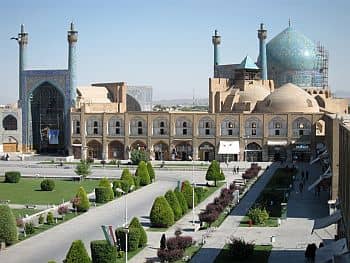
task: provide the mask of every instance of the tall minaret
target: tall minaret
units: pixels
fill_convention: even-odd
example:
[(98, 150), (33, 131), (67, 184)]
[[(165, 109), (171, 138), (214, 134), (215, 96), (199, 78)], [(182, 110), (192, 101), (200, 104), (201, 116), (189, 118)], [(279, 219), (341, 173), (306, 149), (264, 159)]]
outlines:
[(266, 46), (267, 30), (264, 29), (264, 25), (262, 22), (260, 25), (260, 29), (258, 30), (259, 46), (259, 55), (258, 66), (260, 67), (261, 71), (261, 79), (265, 80), (269, 79), (267, 77), (267, 63), (266, 50)]
[(221, 37), (222, 36), (218, 35), (218, 31), (216, 30), (215, 29), (214, 35), (212, 37), (212, 41), (214, 48), (214, 73), (215, 71), (215, 66), (219, 65), (220, 61), (219, 63), (219, 50), (218, 46), (220, 45), (221, 41)]
[(76, 43), (78, 39), (78, 31), (75, 31), (73, 21), (70, 25), (70, 29), (68, 32), (68, 41), (69, 45), (68, 62), (69, 77), (70, 95), (70, 100), (71, 104), (70, 105), (71, 107), (75, 107), (76, 101)]
[(17, 40), (19, 45), (19, 107), (22, 107), (23, 101), (22, 103), (23, 97), (22, 98), (23, 89), (23, 70), (25, 70), (26, 66), (26, 58), (28, 39), (28, 33), (25, 32), (23, 23), (22, 25), (21, 23), (21, 30), (19, 34), (18, 33), (18, 38), (12, 38)]

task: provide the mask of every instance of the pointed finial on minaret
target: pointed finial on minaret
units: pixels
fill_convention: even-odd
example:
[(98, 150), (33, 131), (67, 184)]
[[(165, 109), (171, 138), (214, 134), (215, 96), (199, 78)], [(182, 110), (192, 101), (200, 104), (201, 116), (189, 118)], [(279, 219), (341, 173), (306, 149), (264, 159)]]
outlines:
[(291, 27), (291, 19), (289, 18), (288, 22), (288, 26)]
[(72, 21), (70, 25), (70, 30), (73, 31), (74, 31), (74, 23)]
[(21, 33), (22, 33), (26, 32), (24, 30), (24, 24), (21, 24)]

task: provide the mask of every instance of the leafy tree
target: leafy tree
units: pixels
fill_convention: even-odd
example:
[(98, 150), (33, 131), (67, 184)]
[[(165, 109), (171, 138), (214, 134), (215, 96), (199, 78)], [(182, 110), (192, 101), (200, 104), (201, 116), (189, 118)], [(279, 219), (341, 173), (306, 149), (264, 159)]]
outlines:
[(129, 225), (129, 228), (135, 228), (139, 229), (140, 233), (139, 243), (138, 245), (139, 247), (143, 247), (146, 246), (147, 242), (147, 236), (146, 232), (140, 223), (138, 219), (139, 218), (134, 217), (131, 221)]
[(156, 198), (152, 206), (152, 208), (150, 214), (150, 219), (152, 226), (157, 227), (168, 227), (174, 224), (174, 214), (169, 204), (165, 198), (165, 197), (161, 196)]
[(206, 180), (209, 181), (213, 181), (215, 182), (215, 186), (217, 186), (217, 181), (224, 180), (225, 178), (223, 174), (220, 169), (219, 163), (215, 160), (214, 159), (208, 168), (208, 169), (206, 173)]
[(265, 208), (261, 208), (257, 207), (255, 208), (251, 208), (248, 212), (247, 216), (252, 220), (253, 224), (263, 224), (269, 219), (269, 215)]
[(129, 185), (129, 186), (134, 185), (134, 181), (133, 177), (128, 168), (124, 168), (126, 169), (123, 169), (122, 174), (120, 179), (123, 180), (124, 180), (128, 181)]
[(120, 192), (119, 192), (116, 190), (117, 188), (122, 189), (121, 182), (120, 180), (117, 180), (113, 181), (113, 189), (114, 195), (115, 197), (119, 197), (123, 194)]
[(84, 243), (80, 240), (74, 240), (68, 252), (65, 260), (62, 261), (65, 263), (91, 263), (91, 259), (90, 259), (88, 254), (85, 248)]
[(18, 236), (16, 222), (15, 218), (11, 210), (8, 205), (0, 205), (0, 242), (4, 242), (8, 245), (12, 245), (13, 244), (18, 240)]
[[(182, 185), (182, 187), (181, 191), (183, 194), (187, 203), (188, 207), (189, 208), (193, 208), (193, 188), (189, 182), (190, 181), (184, 181)], [(196, 206), (198, 202), (198, 199), (196, 194), (194, 192), (194, 205)]]
[(80, 212), (84, 212), (88, 211), (90, 207), (90, 203), (88, 198), (86, 192), (83, 187), (80, 187), (76, 195), (76, 198), (75, 198), (77, 202), (74, 202), (73, 205), (74, 208), (77, 208), (77, 211)]
[(82, 176), (85, 178), (87, 176), (91, 174), (91, 163), (87, 161), (81, 160), (79, 164), (76, 167), (75, 172), (77, 175)]
[(176, 221), (181, 218), (182, 214), (182, 210), (180, 205), (173, 191), (170, 190), (166, 192), (165, 197), (173, 211), (174, 215), (174, 220)]
[(147, 152), (143, 150), (139, 150), (135, 149), (133, 151), (132, 149), (131, 156), (131, 160), (133, 164), (137, 165), (142, 161), (147, 162), (149, 159), (149, 157)]
[(186, 200), (182, 192), (177, 189), (175, 189), (174, 193), (179, 203), (182, 210), (182, 213), (183, 215), (187, 213), (188, 209), (188, 205)]
[(149, 175), (151, 183), (152, 182), (155, 180), (155, 173), (152, 165), (151, 162), (147, 162), (147, 168)]
[(114, 199), (114, 194), (111, 184), (107, 178), (102, 178), (104, 179), (101, 179), (99, 183), (99, 187), (104, 187), (108, 189), (109, 195), (109, 201)]
[(137, 170), (136, 171), (136, 177), (137, 175), (140, 179), (140, 185), (143, 186), (148, 185), (150, 182), (150, 176), (149, 176), (146, 163), (143, 161), (141, 161), (138, 166)]

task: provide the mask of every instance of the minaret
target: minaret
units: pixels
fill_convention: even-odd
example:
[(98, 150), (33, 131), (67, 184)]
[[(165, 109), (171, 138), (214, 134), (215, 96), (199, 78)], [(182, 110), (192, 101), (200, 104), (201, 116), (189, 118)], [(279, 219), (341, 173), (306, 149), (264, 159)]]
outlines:
[(68, 62), (69, 77), (70, 95), (70, 100), (71, 104), (70, 105), (71, 107), (75, 107), (76, 101), (76, 43), (78, 39), (78, 31), (75, 31), (73, 21), (70, 25), (70, 29), (68, 32), (68, 41), (69, 45)]
[(266, 50), (266, 46), (267, 30), (264, 29), (264, 25), (262, 22), (260, 25), (260, 29), (258, 30), (259, 46), (259, 57), (258, 66), (260, 67), (261, 71), (261, 79), (265, 80), (269, 79), (267, 77), (267, 63)]
[(221, 36), (218, 35), (218, 31), (216, 29), (215, 32), (213, 36), (212, 37), (212, 41), (214, 48), (214, 73), (215, 71), (215, 66), (219, 65), (219, 50), (218, 46), (220, 45), (221, 41)]
[[(22, 102), (23, 98), (22, 96), (23, 86), (22, 81), (23, 77), (23, 70), (25, 70), (26, 66), (26, 58), (28, 39), (28, 33), (25, 32), (23, 23), (22, 25), (21, 23), (21, 30), (19, 34), (17, 39), (19, 46), (19, 107), (22, 107)], [(12, 38), (15, 39), (17, 38)]]

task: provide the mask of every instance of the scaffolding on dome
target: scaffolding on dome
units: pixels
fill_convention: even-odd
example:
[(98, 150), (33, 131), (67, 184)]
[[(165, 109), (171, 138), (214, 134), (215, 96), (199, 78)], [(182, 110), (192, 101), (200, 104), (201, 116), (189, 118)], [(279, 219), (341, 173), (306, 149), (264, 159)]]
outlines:
[(329, 53), (327, 49), (319, 42), (317, 44), (317, 63), (314, 68), (318, 70), (315, 71), (314, 81), (314, 85), (313, 86), (325, 88), (328, 88), (328, 73), (329, 57)]

